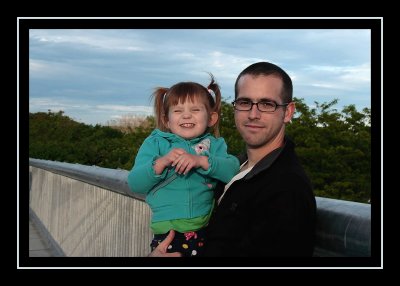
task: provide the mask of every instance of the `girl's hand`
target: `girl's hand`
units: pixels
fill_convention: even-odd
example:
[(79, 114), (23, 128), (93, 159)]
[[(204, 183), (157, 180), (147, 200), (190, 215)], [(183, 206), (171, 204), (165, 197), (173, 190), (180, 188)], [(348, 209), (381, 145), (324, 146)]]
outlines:
[(167, 154), (162, 157), (158, 158), (155, 162), (153, 167), (156, 174), (158, 175), (162, 173), (166, 167), (168, 167), (180, 156), (186, 153), (187, 152), (183, 149), (179, 148), (174, 148)]
[(197, 168), (201, 167), (205, 170), (207, 170), (209, 166), (208, 161), (208, 157), (204, 156), (194, 155), (188, 153), (184, 153), (177, 157), (175, 161), (173, 162), (171, 166), (174, 167), (175, 165), (175, 170), (178, 174), (182, 174), (186, 175), (192, 168)]

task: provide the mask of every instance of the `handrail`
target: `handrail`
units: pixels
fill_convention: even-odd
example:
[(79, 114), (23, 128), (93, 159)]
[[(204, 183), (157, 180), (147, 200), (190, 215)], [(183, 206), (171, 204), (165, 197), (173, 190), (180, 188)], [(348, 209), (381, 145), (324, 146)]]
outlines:
[(127, 179), (128, 171), (120, 169), (103, 168), (103, 167), (85, 165), (68, 163), (30, 158), (29, 163), (30, 166), (36, 167), (61, 175), (80, 181), (82, 181), (120, 194), (129, 196), (142, 201), (145, 201), (145, 196), (141, 194), (132, 193), (127, 184)]

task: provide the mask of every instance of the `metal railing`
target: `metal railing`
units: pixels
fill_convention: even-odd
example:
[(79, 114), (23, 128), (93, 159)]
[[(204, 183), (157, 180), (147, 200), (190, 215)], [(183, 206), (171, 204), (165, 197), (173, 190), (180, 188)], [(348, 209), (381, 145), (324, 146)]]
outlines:
[[(126, 181), (128, 171), (34, 159), (30, 159), (30, 211), (35, 218), (47, 232), (49, 239), (64, 256), (145, 256), (150, 252), (149, 245), (152, 236), (149, 228), (151, 212), (144, 200), (143, 196), (131, 193)], [(367, 257), (371, 255), (371, 206), (367, 204), (317, 197), (317, 225), (316, 234), (317, 238), (314, 256), (343, 257)]]

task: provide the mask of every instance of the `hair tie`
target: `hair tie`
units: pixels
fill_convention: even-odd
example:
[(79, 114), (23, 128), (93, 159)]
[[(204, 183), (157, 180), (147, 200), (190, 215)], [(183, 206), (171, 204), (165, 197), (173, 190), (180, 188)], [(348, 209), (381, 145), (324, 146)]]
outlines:
[(216, 96), (215, 95), (214, 91), (211, 89), (207, 89), (210, 95), (215, 99)]

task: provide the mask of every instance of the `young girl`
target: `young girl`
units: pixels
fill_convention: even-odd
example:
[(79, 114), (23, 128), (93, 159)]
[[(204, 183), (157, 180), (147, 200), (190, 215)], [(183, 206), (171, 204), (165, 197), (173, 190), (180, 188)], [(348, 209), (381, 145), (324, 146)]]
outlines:
[[(227, 147), (223, 138), (215, 138), (219, 136), (218, 128), (221, 108), (221, 93), (218, 85), (211, 74), (211, 81), (207, 88), (195, 82), (181, 82), (174, 85), (170, 88), (157, 88), (153, 94), (157, 127), (144, 142), (140, 148), (136, 157), (134, 165), (128, 176), (128, 184), (133, 193), (146, 193), (146, 202), (150, 205), (153, 214), (151, 226), (154, 236), (151, 244), (152, 250), (165, 238), (171, 229), (177, 231), (174, 240), (168, 248), (168, 252), (181, 252), (183, 256), (200, 256), (205, 236), (203, 228), (208, 224), (214, 204), (214, 197), (213, 190), (218, 180), (227, 183), (239, 171), (239, 162), (237, 158), (227, 153)], [(215, 137), (208, 133), (208, 129), (212, 129)]]

